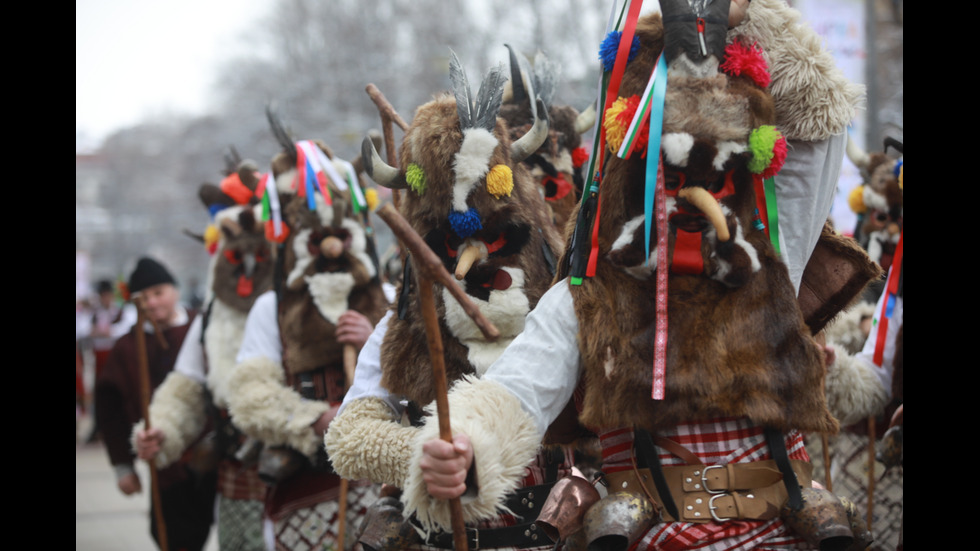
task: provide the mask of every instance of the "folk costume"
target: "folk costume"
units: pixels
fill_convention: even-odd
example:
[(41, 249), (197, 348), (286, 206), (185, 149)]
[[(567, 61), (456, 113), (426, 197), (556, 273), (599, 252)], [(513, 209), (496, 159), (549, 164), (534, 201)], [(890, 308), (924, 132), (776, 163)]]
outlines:
[[(823, 358), (803, 320), (788, 264), (801, 274), (828, 212), (814, 199), (832, 196), (843, 143), (842, 135), (859, 94), (835, 70), (811, 32), (796, 25), (798, 14), (776, 0), (754, 0), (742, 25), (727, 30), (728, 2), (689, 3), (661, 1), (663, 11), (610, 33), (605, 42), (604, 114), (586, 195), (559, 267), (561, 280), (545, 294), (527, 320), (525, 330), (481, 378), (456, 384), (449, 396), (452, 429), (471, 435), (481, 497), (499, 502), (520, 480), (488, 483), (480, 472), (512, 472), (532, 458), (529, 451), (516, 464), (486, 465), (500, 459), (496, 449), (513, 439), (542, 438), (578, 388), (578, 421), (601, 437), (608, 495), (589, 509), (584, 519), (585, 542), (617, 542), (640, 549), (816, 548), (784, 522), (812, 501), (809, 464), (801, 432), (834, 433), (839, 426), (826, 407), (823, 392)], [(788, 181), (805, 195), (785, 206), (806, 216), (778, 218), (758, 198), (784, 163), (791, 168)], [(447, 503), (429, 497), (418, 473), (410, 473), (405, 510), (439, 527), (449, 524)], [(498, 421), (499, 411), (522, 411), (528, 415), (505, 426)], [(613, 527), (620, 506), (629, 506), (633, 522)], [(632, 3), (622, 20), (633, 21), (640, 8)], [(427, 425), (421, 430), (434, 438), (438, 427)]]
[[(266, 216), (266, 236), (279, 243), (276, 290), (260, 296), (248, 315), (236, 368), (228, 383), (228, 406), (234, 425), (264, 446), (259, 458), (259, 473), (271, 486), (265, 501), (265, 513), (274, 523), (275, 549), (316, 549), (337, 545), (340, 478), (332, 471), (322, 449), (322, 439), (311, 427), (324, 415), (332, 416), (345, 393), (344, 346), (335, 339), (336, 322), (346, 310), (356, 310), (375, 325), (387, 306), (372, 254), (373, 244), (363, 221), (366, 204), (353, 166), (335, 157), (326, 147), (308, 140), (295, 142), (272, 119), (286, 152), (275, 157), (263, 194)], [(377, 488), (367, 483), (354, 483), (348, 496), (347, 535), (352, 539), (360, 518), (377, 495)]]
[[(503, 79), (500, 67), (488, 71), (475, 98), (455, 53), (449, 62), (454, 95), (444, 94), (418, 108), (400, 149), (400, 170), (383, 164), (369, 140), (364, 141), (367, 171), (378, 184), (402, 189), (400, 212), (429, 245), (480, 311), (501, 331), (498, 342), (488, 341), (445, 288), (435, 292), (448, 381), (452, 382), (467, 376), (478, 377), (523, 329), (525, 316), (537, 303), (551, 281), (560, 241), (550, 212), (522, 161), (539, 151), (549, 134), (540, 98), (529, 88), (531, 124), (511, 142), (512, 133), (500, 116)], [(423, 408), (435, 398), (435, 386), (414, 273), (416, 269), (411, 259), (399, 289), (399, 302), (377, 327), (359, 357), (354, 384), (325, 438), (325, 446), (336, 470), (348, 478), (367, 478), (412, 493), (408, 484), (418, 429), (410, 423), (420, 423)], [(511, 441), (497, 451), (508, 456), (518, 449), (535, 457), (512, 473), (521, 479), (502, 504), (477, 498), (467, 504), (472, 513), (466, 535), (475, 547), (497, 549), (551, 549), (554, 544), (534, 523), (545, 495), (556, 480), (569, 474), (572, 462), (571, 449), (556, 446), (539, 450), (534, 439)], [(374, 511), (379, 524), (368, 523), (359, 542), (371, 549), (447, 549), (454, 545), (451, 532), (432, 529), (424, 518), (402, 517), (399, 501), (389, 496)], [(499, 411), (501, 421), (513, 412)], [(480, 473), (494, 480), (493, 470)]]
[[(135, 455), (130, 442), (130, 430), (142, 417), (140, 401), (140, 360), (137, 352), (136, 331), (144, 331), (151, 390), (158, 388), (172, 371), (175, 361), (195, 314), (178, 305), (176, 322), (161, 331), (168, 348), (161, 347), (149, 321), (144, 327), (133, 326), (132, 330), (118, 339), (112, 349), (104, 371), (97, 381), (95, 391), (99, 406), (96, 411), (97, 419), (110, 461), (118, 479), (134, 472)], [(172, 549), (201, 550), (204, 546), (212, 525), (216, 478), (213, 471), (200, 471), (192, 468), (191, 457), (179, 455), (168, 466), (157, 471), (163, 518), (166, 525), (168, 546)], [(164, 267), (152, 259), (145, 258), (140, 260), (128, 283), (129, 291), (134, 293), (161, 283), (174, 283), (174, 279)], [(151, 535), (158, 540), (155, 513), (151, 502)]]
[[(206, 432), (218, 473), (217, 536), (222, 550), (265, 551), (263, 516), (266, 485), (259, 477), (256, 461), (244, 461), (237, 455), (246, 439), (231, 422), (227, 409), (228, 384), (242, 340), (247, 315), (257, 296), (271, 288), (274, 262), (273, 249), (265, 238), (253, 192), (258, 181), (256, 167), (248, 161), (230, 167), (221, 185), (203, 184), (198, 194), (213, 216), (213, 224), (202, 238), (211, 255), (206, 313), (194, 320), (178, 356), (174, 370), (154, 394), (149, 410), (154, 426), (165, 434), (161, 450), (153, 461), (161, 469), (173, 463)], [(134, 429), (133, 439), (143, 426), (139, 423)]]

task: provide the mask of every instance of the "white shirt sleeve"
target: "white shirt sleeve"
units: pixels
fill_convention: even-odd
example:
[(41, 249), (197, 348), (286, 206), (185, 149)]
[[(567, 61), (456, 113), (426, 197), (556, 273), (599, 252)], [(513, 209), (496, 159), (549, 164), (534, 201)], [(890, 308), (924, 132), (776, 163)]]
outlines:
[(203, 386), (206, 381), (206, 375), (204, 365), (204, 353), (201, 339), (203, 322), (202, 321), (203, 315), (198, 315), (193, 320), (184, 339), (174, 365), (174, 370)]
[(254, 357), (263, 357), (281, 363), (282, 359), (282, 345), (280, 337), (277, 313), (277, 299), (274, 291), (268, 291), (258, 297), (249, 312), (247, 318), (241, 346), (236, 359), (237, 364)]
[(394, 314), (389, 310), (379, 322), (359, 353), (353, 382), (346, 394), (337, 415), (343, 411), (347, 404), (355, 400), (368, 397), (374, 397), (383, 400), (392, 410), (396, 416), (400, 416), (404, 408), (397, 397), (390, 394), (381, 384), (380, 348), (387, 330), (389, 318)]
[(903, 302), (903, 297), (895, 297), (895, 301), (892, 307), (891, 317), (886, 319), (887, 323), (885, 330), (882, 365), (876, 365), (873, 360), (882, 321), (881, 316), (883, 307), (888, 295), (887, 291), (883, 291), (875, 307), (872, 320), (872, 328), (861, 352), (857, 354), (858, 358), (873, 370), (891, 398), (894, 366), (893, 364), (897, 334), (904, 321)]
[(831, 209), (836, 191), (847, 138), (846, 132), (822, 141), (791, 141), (786, 161), (776, 178), (777, 209), (779, 224), (780, 250), (781, 257), (787, 266), (794, 289), (798, 292), (803, 272), (820, 235)]
[(578, 324), (567, 279), (559, 282), (543, 295), (534, 309), (527, 316), (524, 329), (490, 367), (483, 377), (503, 385), (520, 400), (523, 408), (535, 421), (539, 434), (543, 436), (549, 425), (561, 412), (571, 398), (579, 379), (581, 367), (581, 360), (577, 342)]

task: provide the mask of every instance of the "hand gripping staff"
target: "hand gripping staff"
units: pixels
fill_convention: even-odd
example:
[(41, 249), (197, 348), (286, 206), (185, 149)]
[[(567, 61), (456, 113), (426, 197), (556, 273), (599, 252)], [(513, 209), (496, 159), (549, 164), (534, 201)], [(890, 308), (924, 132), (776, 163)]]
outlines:
[[(495, 340), (499, 335), (497, 328), (488, 321), (460, 287), (454, 281), (437, 256), (392, 205), (387, 204), (376, 212), (388, 225), (415, 260), (421, 311), (426, 331), (429, 354), (431, 358), (436, 391), (436, 399), (440, 436), (446, 442), (453, 442), (449, 416), (448, 396), (443, 347), (432, 287), (433, 282), (441, 283), (459, 303), (468, 316), (474, 321), (488, 340)], [(454, 548), (458, 550), (468, 549), (460, 498), (452, 498), (450, 504)]]

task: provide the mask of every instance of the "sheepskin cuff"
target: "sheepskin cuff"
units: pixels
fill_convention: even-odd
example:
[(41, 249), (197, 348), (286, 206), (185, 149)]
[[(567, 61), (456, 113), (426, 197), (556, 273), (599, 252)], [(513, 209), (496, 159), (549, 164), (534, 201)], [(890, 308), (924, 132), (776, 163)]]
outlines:
[(888, 402), (889, 395), (873, 368), (861, 358), (849, 355), (838, 348), (835, 362), (829, 368), (826, 378), (825, 391), (829, 410), (839, 421), (842, 426), (851, 425), (869, 416), (878, 414)]
[(389, 407), (383, 400), (373, 397), (368, 397), (348, 403), (341, 414), (333, 419), (324, 438), (324, 443), (334, 469), (343, 478), (355, 480), (365, 479), (398, 487), (404, 486), (412, 453), (412, 442), (418, 429), (408, 426), (402, 426)]
[(284, 385), (284, 372), (280, 363), (264, 357), (254, 357), (239, 363), (229, 381), (229, 412), (236, 426), (247, 435), (263, 442), (268, 446), (288, 446), (312, 458), (322, 442), (311, 426), (330, 408), (328, 403), (303, 399), (295, 390)]
[[(154, 391), (149, 408), (150, 423), (152, 427), (160, 430), (164, 436), (159, 454), (153, 459), (157, 468), (164, 468), (179, 460), (184, 451), (202, 432), (206, 423), (206, 400), (203, 386), (197, 382), (178, 372), (173, 371), (169, 373), (161, 385)], [(138, 432), (144, 429), (144, 419), (133, 426), (131, 441), (134, 450)]]
[[(491, 518), (506, 510), (504, 503), (506, 496), (520, 486), (527, 466), (532, 462), (540, 445), (540, 437), (530, 416), (524, 412), (518, 399), (498, 383), (469, 376), (455, 385), (449, 396), (450, 423), (454, 434), (461, 433), (468, 435), (472, 444), (477, 477), (478, 494), (472, 499), (462, 500), (464, 521), (468, 523)], [(422, 455), (422, 444), (439, 436), (436, 408), (433, 403), (427, 409), (430, 415), (429, 420), (416, 435), (411, 463), (402, 498), (406, 516), (414, 514), (424, 531), (451, 529), (449, 501), (433, 498), (427, 492), (419, 465)]]

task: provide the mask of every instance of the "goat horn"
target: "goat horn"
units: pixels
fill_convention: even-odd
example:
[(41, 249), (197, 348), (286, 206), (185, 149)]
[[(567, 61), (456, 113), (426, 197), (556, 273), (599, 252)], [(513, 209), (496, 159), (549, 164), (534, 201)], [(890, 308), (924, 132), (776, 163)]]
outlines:
[(407, 189), (407, 183), (398, 169), (387, 164), (379, 155), (372, 140), (371, 136), (366, 136), (362, 142), (361, 153), (361, 157), (365, 170), (370, 178), (380, 185), (392, 189)]
[[(521, 162), (533, 153), (538, 150), (548, 137), (549, 131), (549, 117), (547, 109), (545, 108), (542, 100), (539, 97), (536, 102), (537, 107), (536, 111), (532, 110), (534, 117), (534, 123), (531, 129), (527, 133), (512, 144), (511, 149), (511, 153), (512, 161), (516, 163)], [(539, 115), (543, 112), (543, 117)]]
[(524, 85), (522, 66), (514, 50), (509, 44), (505, 44), (509, 52), (509, 58), (511, 73), (511, 82), (512, 96), (511, 101), (516, 104), (519, 104), (528, 98), (528, 92)]
[(484, 259), (487, 255), (485, 247), (471, 245), (463, 250), (458, 259), (455, 271), (455, 276), (457, 280), (462, 280), (477, 261)]
[(593, 102), (582, 112), (576, 118), (574, 127), (577, 134), (583, 134), (593, 128), (596, 117), (596, 109), (595, 102)]
[(719, 241), (726, 242), (730, 239), (730, 235), (726, 219), (719, 204), (705, 188), (697, 187), (687, 187), (679, 190), (678, 196), (686, 200), (701, 211), (715, 228)]
[(867, 152), (860, 148), (861, 147), (848, 136), (846, 147), (846, 154), (853, 164), (862, 170), (866, 170), (870, 163), (870, 157)]

